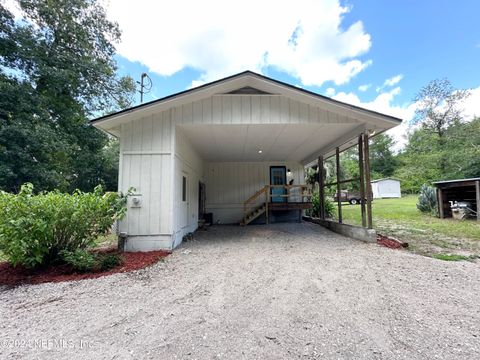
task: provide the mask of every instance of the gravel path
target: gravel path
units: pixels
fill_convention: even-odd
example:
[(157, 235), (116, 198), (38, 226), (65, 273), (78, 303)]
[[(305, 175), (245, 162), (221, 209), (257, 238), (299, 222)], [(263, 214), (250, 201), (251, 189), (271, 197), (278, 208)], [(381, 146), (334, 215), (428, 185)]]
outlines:
[(218, 226), (196, 235), (195, 240), (183, 245), (164, 261), (138, 272), (68, 283), (34, 285), (0, 289), (0, 358), (23, 359), (221, 359), (363, 358), (368, 359), (480, 359), (480, 265), (472, 262), (446, 262), (351, 240), (330, 232), (317, 225), (304, 223), (240, 227)]

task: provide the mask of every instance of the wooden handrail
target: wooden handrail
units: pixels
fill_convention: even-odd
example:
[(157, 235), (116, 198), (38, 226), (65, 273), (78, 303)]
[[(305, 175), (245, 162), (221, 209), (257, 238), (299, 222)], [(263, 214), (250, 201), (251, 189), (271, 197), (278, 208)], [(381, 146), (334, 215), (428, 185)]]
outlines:
[(254, 200), (267, 190), (268, 184), (261, 189), (259, 190), (244, 202), (244, 204), (247, 204)]
[[(268, 224), (268, 204), (271, 200), (272, 197), (288, 198), (292, 196), (299, 197), (301, 198), (301, 202), (303, 202), (305, 197), (310, 202), (313, 195), (311, 192), (306, 193), (304, 190), (310, 189), (308, 185), (266, 185), (256, 192), (245, 201), (244, 202), (244, 220), (249, 212), (251, 207), (250, 203), (252, 203), (263, 194), (265, 195), (265, 202), (267, 222)], [(273, 188), (283, 188), (286, 190), (286, 194), (277, 194), (271, 195), (269, 191)], [(302, 191), (298, 193), (291, 193), (290, 190), (296, 188), (302, 189)]]

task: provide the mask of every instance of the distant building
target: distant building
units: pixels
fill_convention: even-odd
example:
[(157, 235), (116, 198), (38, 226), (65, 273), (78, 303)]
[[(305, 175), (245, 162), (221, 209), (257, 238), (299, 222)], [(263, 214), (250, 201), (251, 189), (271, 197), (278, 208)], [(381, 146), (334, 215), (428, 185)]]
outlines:
[(396, 179), (387, 178), (383, 179), (375, 180), (371, 181), (371, 186), (374, 199), (383, 198), (401, 198), (401, 192), (400, 181)]
[(468, 208), (468, 213), (472, 215), (476, 214), (477, 220), (480, 221), (480, 177), (475, 178), (461, 179), (442, 181), (434, 183), (437, 189), (437, 198), (439, 214), (439, 218), (448, 218), (453, 216), (452, 205), (453, 205), (458, 209), (464, 209)]

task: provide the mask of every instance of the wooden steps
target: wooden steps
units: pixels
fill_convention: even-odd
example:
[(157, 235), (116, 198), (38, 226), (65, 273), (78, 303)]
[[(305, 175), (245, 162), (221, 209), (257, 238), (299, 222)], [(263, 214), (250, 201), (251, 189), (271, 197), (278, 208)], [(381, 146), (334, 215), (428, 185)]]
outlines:
[(244, 226), (247, 225), (258, 217), (266, 212), (266, 204), (264, 203), (256, 208), (245, 216), (240, 223), (240, 225)]
[[(306, 185), (266, 185), (259, 190), (245, 201), (243, 205), (244, 214), (243, 218), (240, 222), (240, 225), (244, 226), (250, 223), (261, 215), (265, 214), (266, 225), (269, 223), (269, 213), (272, 211), (299, 210), (310, 209), (312, 206), (311, 200), (312, 196), (311, 188)], [(281, 194), (277, 193), (275, 195), (271, 195), (272, 189), (280, 189), (284, 189)], [(276, 201), (272, 202), (272, 196)], [(285, 201), (278, 201), (279, 198)]]

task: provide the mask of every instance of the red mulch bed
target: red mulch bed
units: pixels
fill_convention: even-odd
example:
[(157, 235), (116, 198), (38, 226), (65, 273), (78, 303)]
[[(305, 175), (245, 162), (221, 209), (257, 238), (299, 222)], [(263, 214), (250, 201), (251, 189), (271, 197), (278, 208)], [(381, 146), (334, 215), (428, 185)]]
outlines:
[[(14, 267), (10, 264), (6, 262), (0, 263), (0, 285), (7, 285), (14, 286), (22, 284), (37, 284), (51, 282), (62, 282), (96, 278), (117, 273), (128, 272), (140, 269), (156, 263), (160, 259), (169, 255), (172, 252), (162, 251), (153, 251), (149, 252), (128, 252), (122, 253), (123, 263), (115, 268), (103, 272), (81, 273), (76, 273), (69, 265), (59, 265), (46, 268), (31, 270), (26, 269), (20, 266)], [(102, 249), (101, 252), (106, 253), (114, 253), (117, 249)]]
[(388, 248), (395, 249), (405, 248), (408, 247), (408, 243), (400, 241), (400, 240), (383, 235), (379, 234), (377, 234), (377, 243)]

